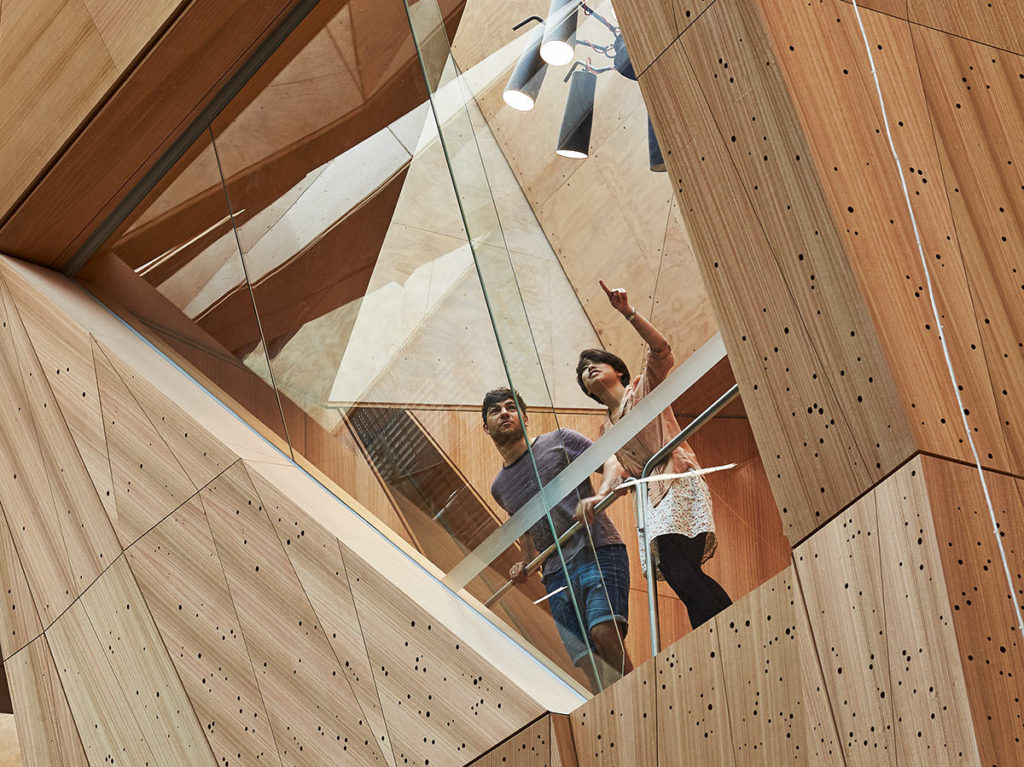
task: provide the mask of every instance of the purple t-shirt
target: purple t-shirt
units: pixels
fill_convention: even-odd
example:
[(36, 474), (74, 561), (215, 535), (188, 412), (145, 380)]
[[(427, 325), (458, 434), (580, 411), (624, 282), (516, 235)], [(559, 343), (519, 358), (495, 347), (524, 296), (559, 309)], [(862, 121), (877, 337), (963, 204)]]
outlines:
[[(579, 433), (569, 429), (559, 429), (536, 438), (531, 447), (542, 484), (547, 484), (591, 445), (591, 441)], [(527, 451), (509, 466), (503, 467), (492, 484), (491, 493), (496, 502), (511, 516), (540, 491), (540, 487)], [(595, 495), (592, 485), (588, 477), (569, 495), (564, 498), (551, 509), (550, 515), (559, 536), (573, 524), (578, 499)], [(623, 543), (619, 533), (603, 511), (595, 516), (590, 527), (595, 547)], [(538, 554), (554, 542), (551, 525), (545, 516), (528, 530)], [(563, 555), (568, 562), (582, 550), (587, 542), (586, 535), (578, 533), (562, 544)], [(542, 574), (546, 576), (560, 567), (559, 557), (553, 553), (543, 564)]]

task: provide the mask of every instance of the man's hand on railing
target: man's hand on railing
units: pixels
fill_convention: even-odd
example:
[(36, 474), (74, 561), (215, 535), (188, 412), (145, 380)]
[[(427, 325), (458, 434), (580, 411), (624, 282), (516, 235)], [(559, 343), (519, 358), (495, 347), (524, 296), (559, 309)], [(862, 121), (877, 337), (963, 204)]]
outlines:
[(578, 521), (590, 526), (593, 521), (595, 512), (595, 508), (599, 502), (603, 500), (605, 496), (597, 495), (582, 499), (578, 502), (574, 517)]
[(510, 567), (509, 576), (512, 583), (520, 583), (526, 580), (528, 575), (526, 562), (517, 562)]

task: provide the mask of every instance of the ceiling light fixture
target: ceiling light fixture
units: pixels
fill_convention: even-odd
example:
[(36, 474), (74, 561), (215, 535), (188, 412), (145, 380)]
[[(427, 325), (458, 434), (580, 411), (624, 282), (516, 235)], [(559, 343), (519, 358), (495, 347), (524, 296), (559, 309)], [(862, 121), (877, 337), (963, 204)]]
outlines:
[(578, 0), (551, 0), (548, 16), (545, 25), (543, 40), (540, 51), (541, 56), (546, 63), (553, 66), (563, 66), (572, 62), (575, 56), (575, 45), (576, 41)]
[(540, 49), (546, 26), (541, 18), (532, 16), (517, 24), (513, 29), (517, 29), (529, 22), (535, 20), (541, 22), (540, 26), (533, 29), (527, 39), (527, 43), (503, 92), (503, 99), (507, 105), (519, 111), (528, 111), (534, 108), (537, 95), (542, 84), (547, 67), (540, 55)]

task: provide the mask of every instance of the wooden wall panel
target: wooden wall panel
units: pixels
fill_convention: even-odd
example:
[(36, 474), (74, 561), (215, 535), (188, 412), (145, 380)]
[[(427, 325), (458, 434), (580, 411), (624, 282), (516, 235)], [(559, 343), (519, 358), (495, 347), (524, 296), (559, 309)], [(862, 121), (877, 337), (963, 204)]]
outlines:
[(737, 765), (776, 765), (797, 760), (804, 736), (804, 723), (797, 623), (795, 572), (789, 567), (744, 598), (715, 616), (733, 749)]
[(100, 499), (112, 519), (115, 514), (114, 498), (89, 334), (29, 287), (22, 276), (15, 271), (4, 268), (2, 278), (12, 297), (51, 388)]
[(721, 661), (720, 634), (716, 621), (709, 621), (679, 641), (665, 648), (657, 658), (657, 689), (658, 765), (671, 764), (678, 754), (687, 754), (698, 763), (721, 765), (725, 767), (736, 764), (732, 743), (728, 707), (725, 701), (725, 679)]
[(5, 393), (5, 407), (0, 408), (0, 443), (5, 447), (0, 453), (0, 495), (3, 499), (3, 509), (16, 549), (19, 553), (28, 583), (45, 626), (55, 620), (79, 594), (81, 586), (75, 576), (64, 538), (64, 514), (58, 514), (50, 488), (30, 406), (20, 375), (20, 367), (5, 307), (0, 307), (4, 327), (0, 329), (0, 387)]
[(982, 3), (960, 3), (953, 0), (907, 0), (906, 16), (916, 23), (942, 31), (949, 37), (961, 37), (995, 47), (1009, 50), (1024, 55), (1024, 23), (1021, 19), (1018, 6), (1011, 0), (992, 0)]
[(5, 513), (0, 504), (0, 589), (5, 597), (0, 609), (0, 649), (5, 660), (41, 634), (43, 629), (23, 567), (12, 537)]
[(86, 588), (120, 555), (121, 549), (110, 519), (101, 501), (67, 425), (59, 403), (50, 387), (12, 299), (1, 281), (0, 291), (7, 308), (7, 325), (13, 340), (28, 405), (42, 457), (42, 469), (46, 475), (63, 534), (63, 542), (79, 593)]
[(124, 3), (120, 0), (82, 0), (115, 65), (120, 72), (124, 72), (135, 59), (142, 53), (164, 24), (174, 17), (179, 9), (187, 4), (181, 0), (161, 0), (139, 4)]
[(213, 535), (270, 720), (281, 759), (286, 764), (385, 764), (382, 752), (320, 623), (242, 463), (238, 461), (199, 493), (212, 527)]
[(939, 574), (944, 572), (922, 468), (922, 458), (918, 457), (875, 489), (882, 572), (882, 602), (885, 612), (893, 708), (898, 715), (895, 727), (898, 760), (904, 764), (922, 760), (950, 763), (977, 763), (979, 757), (962, 670), (958, 667), (957, 640), (953, 629), (951, 605)]
[[(911, 220), (883, 125), (875, 85), (852, 6), (844, 3), (810, 5), (789, 0), (771, 5), (765, 17), (833, 214), (839, 223), (843, 247), (860, 284), (898, 388), (918, 448), (962, 460), (971, 460), (933, 316)], [(916, 47), (907, 22), (864, 10), (861, 14), (881, 83), (903, 176), (911, 193), (915, 217), (929, 265), (946, 338), (982, 459), (989, 465), (1008, 469), (1015, 464), (1006, 448), (1013, 435), (1003, 433), (986, 359), (981, 320), (975, 313), (962, 232), (967, 222), (955, 222), (933, 129), (933, 122), (920, 77)]]
[(550, 767), (552, 748), (549, 715), (540, 717), (537, 721), (516, 733), (503, 743), (471, 762), (472, 767), (503, 767), (503, 765), (516, 765), (516, 767)]
[(104, 345), (97, 342), (106, 359), (131, 393), (139, 407), (143, 411), (195, 488), (200, 488), (231, 465), (238, 458), (219, 439), (213, 429), (201, 427), (194, 417), (176, 405), (155, 386)]
[(96, 634), (83, 603), (77, 600), (48, 630), (46, 635), (60, 679), (90, 764), (114, 763), (139, 764), (156, 764), (155, 756), (135, 716), (135, 695), (130, 702), (107, 657), (107, 651)]
[(634, 765), (638, 767), (656, 767), (658, 763), (658, 738), (659, 714), (656, 689), (658, 678), (656, 661), (650, 661), (638, 666), (625, 682), (614, 684), (571, 713), (570, 717), (577, 753), (582, 764), (597, 766)]
[(111, 87), (119, 73), (84, 3), (80, 0), (65, 2), (58, 0), (9, 0), (0, 19), (0, 30), (5, 42), (0, 55), (0, 80), (5, 108), (0, 124), (0, 143), (5, 149), (0, 155), (0, 219), (9, 211)]
[[(104, 649), (111, 675), (129, 699), (129, 706), (157, 764), (215, 765), (215, 759), (156, 627), (126, 559), (121, 558), (82, 596), (80, 603), (85, 609), (99, 645)], [(65, 652), (82, 653), (86, 648), (64, 648)]]
[(426, 605), (417, 604), (342, 544), (342, 552), (383, 711), (397, 764), (421, 765), (469, 762), (543, 711), (510, 679), (482, 659), (476, 651), (430, 615)]
[(127, 547), (195, 493), (196, 489), (149, 419), (114, 368), (99, 345), (94, 341), (93, 352), (117, 508), (116, 532), (123, 545)]
[(706, 8), (712, 4), (713, 0), (656, 0), (652, 2), (642, 2), (638, 0), (619, 1), (615, 8), (630, 54), (630, 59), (637, 74), (641, 74)]
[[(840, 407), (820, 371), (817, 357), (799, 315), (787, 299), (788, 290), (748, 199), (733, 168), (680, 41), (675, 42), (641, 78), (641, 85), (666, 147), (691, 147), (685, 152), (675, 152), (666, 158), (674, 178), (680, 183), (677, 190), (709, 291), (718, 310), (722, 331), (750, 420), (790, 542), (798, 541), (836, 510), (850, 501), (869, 480), (864, 461), (849, 448), (852, 438), (841, 419), (831, 424)], [(749, 299), (750, 287), (756, 283), (760, 300), (755, 306)], [(806, 447), (786, 436), (793, 432), (803, 435)], [(728, 219), (732, 224), (725, 231), (715, 222)], [(811, 372), (793, 377), (785, 370)], [(688, 115), (686, 122), (676, 119), (676, 115)], [(814, 470), (799, 470), (807, 462)], [(818, 479), (811, 487), (804, 480)]]
[[(952, 212), (966, 274), (971, 287), (971, 303), (985, 356), (975, 364), (987, 366), (992, 393), (1012, 459), (1005, 463), (993, 462), (989, 451), (981, 450), (984, 464), (1024, 476), (1024, 407), (1021, 403), (1019, 382), (1024, 374), (1024, 356), (1021, 352), (1024, 324), (1019, 308), (1024, 290), (1024, 171), (1024, 160), (1021, 99), (1024, 94), (1024, 56), (1015, 55), (930, 30), (915, 28), (913, 36), (932, 122), (940, 147), (942, 179)], [(975, 425), (975, 411), (969, 410), (972, 429)]]
[(383, 716), (354, 601), (348, 585), (348, 577), (338, 540), (257, 472), (248, 474), (271, 521), (338, 660), (365, 717), (388, 764), (394, 765), (394, 756)]
[(218, 763), (240, 759), (243, 764), (281, 763), (243, 634), (203, 506), (198, 497), (194, 497), (161, 522), (127, 550), (126, 557), (193, 708)]
[(89, 764), (45, 635), (39, 636), (20, 652), (5, 660), (4, 666), (17, 715), (18, 741), (27, 767), (47, 767), (52, 764), (70, 767), (85, 767)]
[(869, 495), (824, 527), (793, 552), (828, 694), (847, 763), (889, 765), (896, 759), (892, 684), (881, 592), (881, 567), (876, 503), (873, 495)]
[[(956, 636), (963, 681), (974, 727), (981, 764), (1012, 764), (1024, 761), (1024, 717), (1019, 701), (1024, 699), (1024, 649), (991, 520), (978, 475), (974, 468), (924, 456), (921, 463), (930, 503), (938, 548)], [(1024, 506), (1024, 481), (987, 471), (985, 476), (1007, 558), (1018, 604), (1024, 603), (1023, 571), (1024, 527), (1020, 511)]]

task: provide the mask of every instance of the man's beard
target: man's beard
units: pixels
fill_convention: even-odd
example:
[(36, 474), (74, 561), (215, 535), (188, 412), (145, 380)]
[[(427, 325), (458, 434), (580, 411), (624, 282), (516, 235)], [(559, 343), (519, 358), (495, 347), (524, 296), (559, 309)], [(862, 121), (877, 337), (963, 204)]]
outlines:
[(521, 423), (516, 421), (512, 430), (504, 430), (500, 428), (491, 435), (494, 442), (500, 447), (506, 447), (514, 444), (523, 438), (524, 434)]

